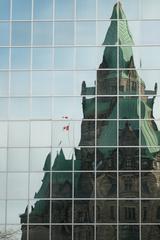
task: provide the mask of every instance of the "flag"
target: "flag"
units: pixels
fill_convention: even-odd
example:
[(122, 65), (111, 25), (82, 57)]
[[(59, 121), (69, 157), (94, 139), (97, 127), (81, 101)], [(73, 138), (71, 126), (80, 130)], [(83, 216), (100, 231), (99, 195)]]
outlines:
[(69, 131), (69, 125), (67, 125), (63, 127), (63, 130)]

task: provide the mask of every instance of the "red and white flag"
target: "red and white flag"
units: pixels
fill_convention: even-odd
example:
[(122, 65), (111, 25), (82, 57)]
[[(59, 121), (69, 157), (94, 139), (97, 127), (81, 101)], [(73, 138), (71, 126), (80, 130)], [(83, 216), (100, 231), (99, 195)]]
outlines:
[(69, 125), (67, 125), (63, 127), (63, 130), (69, 131)]

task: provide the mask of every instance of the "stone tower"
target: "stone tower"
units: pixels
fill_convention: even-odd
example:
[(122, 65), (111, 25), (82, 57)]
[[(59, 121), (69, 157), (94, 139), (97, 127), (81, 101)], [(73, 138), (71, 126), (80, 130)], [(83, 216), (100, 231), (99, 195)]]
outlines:
[[(74, 227), (74, 240), (93, 240), (94, 233), (92, 223), (97, 222), (105, 225), (97, 225), (96, 232), (97, 236), (97, 240), (116, 240), (117, 232), (116, 223), (122, 223), (118, 228), (120, 240), (139, 240), (139, 227), (140, 219), (142, 224), (141, 231), (144, 240), (156, 240), (160, 239), (160, 230), (158, 226), (150, 226), (144, 227), (143, 224), (152, 223), (160, 223), (160, 202), (152, 199), (160, 197), (160, 173), (156, 170), (160, 170), (160, 134), (154, 121), (153, 112), (154, 97), (150, 98), (147, 96), (148, 92), (145, 88), (145, 80), (140, 79), (135, 67), (132, 47), (134, 43), (121, 4), (117, 3), (114, 7), (111, 19), (112, 20), (104, 41), (104, 50), (103, 59), (97, 71), (97, 77), (96, 86), (91, 87), (87, 87), (84, 81), (82, 85), (82, 91), (83, 99), (82, 103), (83, 109), (84, 119), (82, 120), (81, 131), (80, 149), (75, 149), (76, 160), (66, 160), (62, 149), (57, 155), (53, 166), (51, 166), (51, 157), (49, 153), (45, 163), (44, 170), (48, 169), (57, 170), (57, 174), (47, 172), (44, 176), (41, 188), (37, 194), (35, 194), (35, 198), (66, 198), (71, 200), (37, 201), (29, 214), (29, 223), (45, 223), (50, 221), (59, 225), (51, 227), (51, 231), (48, 226), (31, 227), (29, 232), (31, 240), (49, 239), (49, 231), (52, 232), (51, 239), (56, 240), (72, 240), (72, 227), (62, 223), (72, 223), (73, 192), (76, 199), (87, 199), (74, 201), (74, 222), (81, 224)], [(25, 212), (21, 217), (21, 224), (26, 223), (27, 213), (27, 208)], [(27, 239), (26, 232), (26, 227), (22, 227), (22, 240)], [(75, 171), (84, 171), (74, 173), (74, 190), (72, 185), (73, 177), (73, 164)], [(156, 94), (156, 88), (149, 93)], [(58, 171), (68, 171), (63, 174)], [(95, 95), (92, 97), (87, 97), (87, 95)], [(96, 197), (96, 206), (95, 201), (91, 200)], [(94, 209), (96, 209), (96, 217), (94, 214)]]

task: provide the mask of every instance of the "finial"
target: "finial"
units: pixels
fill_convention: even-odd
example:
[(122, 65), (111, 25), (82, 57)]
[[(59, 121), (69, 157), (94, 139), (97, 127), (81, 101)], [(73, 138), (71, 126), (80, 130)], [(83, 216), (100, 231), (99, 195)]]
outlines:
[(154, 88), (155, 93), (157, 94), (158, 86), (157, 82), (156, 81)]

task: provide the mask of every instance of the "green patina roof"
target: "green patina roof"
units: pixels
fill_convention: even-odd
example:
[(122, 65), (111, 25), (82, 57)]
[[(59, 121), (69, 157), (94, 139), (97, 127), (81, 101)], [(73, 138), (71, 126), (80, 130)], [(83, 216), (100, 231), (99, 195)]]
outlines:
[[(81, 162), (79, 158), (79, 160), (73, 160), (73, 158), (68, 160), (65, 159), (65, 156), (62, 149), (61, 149), (59, 154), (57, 154), (57, 156), (53, 165), (52, 170), (57, 171), (69, 171), (67, 172), (54, 172), (52, 175), (52, 181), (55, 183), (59, 183), (64, 184), (62, 183), (68, 182), (72, 183), (72, 172), (71, 172), (73, 168), (73, 162), (74, 161), (74, 170), (80, 170), (81, 166)], [(75, 176), (74, 182), (75, 180), (75, 186), (76, 188), (77, 184), (79, 176), (77, 173)]]
[[(69, 171), (67, 172), (52, 172), (52, 182), (55, 183), (62, 184), (66, 182), (69, 182), (71, 185), (72, 183), (72, 178), (73, 160), (74, 162), (74, 169), (76, 170), (80, 170), (81, 164), (81, 159), (75, 160), (72, 159), (68, 160), (65, 159), (65, 156), (62, 149), (61, 149), (59, 154), (58, 152), (53, 165), (52, 170), (57, 171)], [(35, 194), (35, 198), (47, 198), (49, 193), (50, 187), (50, 183), (51, 177), (50, 172), (46, 172), (42, 181), (42, 184), (40, 189), (37, 194), (36, 192)], [(40, 215), (44, 214), (47, 205), (47, 201), (39, 200), (41, 201), (37, 201), (33, 210), (31, 213), (33, 215), (35, 214)], [(51, 162), (51, 154), (48, 154), (48, 155), (45, 162), (43, 170), (46, 171), (50, 170)], [(78, 185), (78, 181), (80, 173), (78, 173), (74, 175), (74, 179), (75, 187), (76, 189)]]
[(86, 90), (85, 95), (95, 95), (95, 87), (86, 87)]
[(46, 159), (43, 169), (43, 171), (50, 171), (51, 169), (51, 154), (49, 153)]
[[(119, 39), (119, 44), (133, 45), (134, 43), (129, 29), (127, 20), (123, 20), (127, 18), (126, 17), (121, 5), (122, 4), (115, 4), (115, 6), (114, 6), (111, 18), (112, 21), (110, 26), (107, 32), (105, 39), (103, 43), (105, 45), (114, 45), (118, 42), (117, 39), (118, 37)], [(120, 19), (118, 22), (117, 19)], [(123, 19), (122, 21), (120, 20)], [(115, 18), (115, 22), (114, 20)]]
[(83, 110), (85, 116), (92, 115), (94, 116), (95, 114), (95, 98), (91, 98), (87, 99), (85, 98), (83, 101), (83, 108), (84, 112)]
[[(104, 53), (104, 60), (107, 64), (108, 69), (109, 68), (117, 68), (117, 63), (118, 61), (120, 69), (121, 68), (127, 68), (129, 67), (129, 63), (133, 54), (132, 47), (129, 46), (125, 47), (123, 46), (119, 47), (115, 46), (118, 44), (123, 45), (133, 45), (134, 43), (130, 32), (129, 29), (127, 20), (123, 20), (127, 18), (126, 17), (121, 6), (121, 4), (116, 4), (113, 9), (111, 20), (114, 19), (124, 19), (121, 21), (111, 21), (111, 23), (106, 35), (103, 45), (113, 45), (113, 47), (106, 47)], [(119, 60), (117, 61), (117, 53), (119, 50)]]
[(67, 160), (66, 160), (65, 156), (62, 149), (61, 149), (59, 154), (58, 152), (54, 162), (52, 169), (54, 171), (72, 171), (73, 167), (73, 161), (74, 161), (74, 168), (75, 170), (79, 170), (81, 166), (81, 161), (79, 160), (73, 160), (73, 159), (74, 158)]
[[(53, 172), (52, 175), (52, 179), (53, 183), (57, 183), (62, 184), (66, 182), (66, 181), (72, 183), (72, 177), (73, 161), (74, 161), (74, 169), (76, 170), (80, 170), (81, 164), (81, 160), (73, 160), (73, 159), (67, 160), (66, 161), (65, 156), (62, 149), (61, 149), (59, 154), (58, 152), (53, 165), (52, 170), (53, 171), (59, 171), (57, 172)], [(35, 198), (44, 198), (48, 197), (49, 190), (48, 189), (48, 188), (50, 184), (50, 173), (48, 172), (46, 172), (42, 181), (42, 184), (40, 189), (37, 194), (36, 192), (35, 194)], [(43, 170), (48, 171), (50, 170), (51, 162), (51, 154), (48, 154), (48, 155), (45, 162)], [(78, 180), (78, 174), (76, 174), (75, 184)], [(69, 171), (67, 172), (60, 172), (62, 171)]]
[(50, 196), (48, 196), (49, 192), (50, 178), (50, 174), (48, 171), (47, 174), (46, 172), (42, 181), (42, 184), (39, 191), (36, 193), (35, 192), (35, 196), (33, 197), (38, 198), (46, 198)]
[(95, 87), (86, 87), (86, 83), (84, 80), (82, 83), (82, 87), (81, 94), (84, 95), (95, 95)]
[(65, 159), (65, 156), (62, 149), (61, 149), (59, 153), (57, 153), (57, 155), (54, 161), (54, 163), (52, 167), (52, 170), (55, 171), (66, 171), (64, 170), (68, 171), (66, 170), (70, 171), (68, 170), (72, 171), (72, 166), (73, 162), (72, 164), (72, 159), (68, 160)]
[(44, 200), (40, 200), (36, 202), (33, 210), (31, 213), (31, 215), (43, 215), (46, 211), (47, 206), (49, 210), (49, 205), (48, 207), (49, 201)]
[[(124, 121), (119, 121), (119, 129), (123, 129), (125, 126), (125, 119), (138, 119), (134, 121), (129, 121), (133, 130), (137, 130), (141, 129), (141, 144), (145, 146), (148, 146), (148, 149), (150, 153), (154, 153), (160, 151), (160, 147), (153, 147), (155, 146), (159, 146), (160, 142), (160, 134), (159, 132), (154, 130), (153, 126), (151, 121), (146, 120), (144, 120), (150, 118), (151, 111), (151, 109), (142, 99), (141, 102), (141, 117), (143, 119), (139, 127), (139, 102), (138, 98), (131, 98), (127, 97), (125, 98), (121, 98), (119, 102), (120, 106), (119, 105), (120, 113), (120, 118), (123, 119), (124, 117)], [(98, 145), (103, 146), (116, 146), (117, 144), (117, 125), (116, 121), (106, 121), (106, 124), (102, 127), (101, 134), (98, 139)], [(110, 116), (110, 118), (116, 119), (117, 110), (115, 106)], [(107, 148), (102, 148), (103, 153), (106, 154), (107, 152)]]

